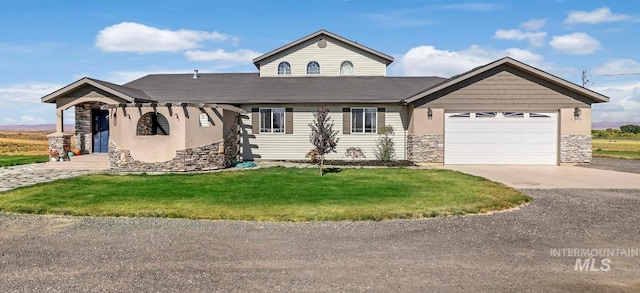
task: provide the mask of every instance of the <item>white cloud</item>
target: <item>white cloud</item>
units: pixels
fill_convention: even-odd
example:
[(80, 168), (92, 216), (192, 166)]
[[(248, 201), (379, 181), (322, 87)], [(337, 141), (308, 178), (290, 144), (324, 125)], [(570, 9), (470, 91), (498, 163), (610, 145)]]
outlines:
[(20, 121), (17, 123), (20, 125), (41, 124), (45, 124), (47, 122), (45, 119), (41, 118), (39, 118), (27, 115), (24, 115), (20, 117)]
[(220, 49), (213, 51), (191, 50), (184, 52), (184, 54), (189, 60), (194, 61), (222, 61), (245, 62), (250, 62), (254, 58), (261, 55), (261, 53), (251, 50), (241, 49), (237, 51), (233, 52), (228, 52), (222, 49)]
[(571, 11), (567, 17), (564, 21), (564, 23), (571, 24), (583, 23), (594, 24), (609, 22), (614, 22), (626, 20), (630, 18), (627, 14), (616, 14), (612, 13), (609, 7), (601, 7), (594, 10), (590, 12), (584, 11)]
[(586, 55), (591, 54), (602, 48), (599, 41), (593, 37), (585, 33), (577, 32), (575, 33), (558, 36), (553, 36), (551, 41), (548, 43), (555, 49), (563, 53), (572, 54)]
[[(156, 28), (133, 22), (123, 22), (105, 28), (99, 32), (96, 38), (95, 46), (100, 49), (107, 52), (127, 52), (144, 53), (167, 52), (175, 52), (202, 47), (200, 43), (208, 40), (221, 41), (229, 39), (229, 36), (216, 32), (208, 32), (182, 29), (173, 31), (169, 30)], [(232, 40), (237, 43), (237, 38)]]
[(547, 21), (547, 19), (533, 19), (528, 21), (527, 21), (520, 24), (520, 26), (524, 29), (528, 31), (533, 31), (538, 30), (545, 26)]
[(416, 76), (437, 76), (448, 77), (462, 73), (477, 67), (507, 56), (536, 67), (545, 68), (549, 68), (553, 66), (545, 62), (543, 57), (530, 51), (516, 48), (502, 50), (498, 50), (472, 45), (470, 48), (458, 51), (439, 50), (432, 46), (421, 46), (410, 49), (408, 52), (398, 58), (398, 62), (396, 69), (401, 75)]
[(594, 122), (601, 122), (603, 121), (612, 122), (635, 121), (640, 122), (639, 118), (637, 114), (640, 110), (640, 81), (638, 80), (628, 82), (599, 86), (590, 88), (611, 98), (608, 104), (597, 104), (593, 106), (593, 116), (592, 118)]
[(509, 30), (501, 29), (496, 31), (493, 37), (497, 39), (511, 40), (515, 40), (519, 41), (526, 40), (533, 46), (543, 46), (547, 33), (545, 32), (524, 32), (518, 29), (511, 29)]
[(44, 83), (26, 83), (22, 84), (15, 84), (4, 86), (0, 86), (0, 106), (11, 104), (18, 104), (23, 105), (37, 103), (41, 103), (40, 98), (60, 88), (60, 85)]
[(608, 61), (597, 67), (592, 70), (592, 73), (600, 75), (618, 75), (627, 74), (640, 73), (640, 63), (630, 59), (614, 59)]

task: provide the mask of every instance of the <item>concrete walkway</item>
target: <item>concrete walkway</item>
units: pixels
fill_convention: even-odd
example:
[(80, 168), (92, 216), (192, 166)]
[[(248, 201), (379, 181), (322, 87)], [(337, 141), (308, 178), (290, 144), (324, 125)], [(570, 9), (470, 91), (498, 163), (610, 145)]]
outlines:
[(526, 166), (504, 165), (446, 165), (439, 168), (458, 171), (477, 176), (486, 178), (493, 181), (499, 182), (511, 187), (520, 189), (529, 188), (543, 189), (562, 188), (607, 189), (640, 189), (640, 174), (613, 171), (578, 167), (576, 166)]
[(73, 177), (98, 172), (94, 170), (48, 170), (39, 168), (41, 164), (29, 164), (27, 165), (23, 165), (7, 167), (0, 167), (0, 192), (5, 191), (24, 186), (33, 185), (39, 183), (49, 182), (60, 179)]

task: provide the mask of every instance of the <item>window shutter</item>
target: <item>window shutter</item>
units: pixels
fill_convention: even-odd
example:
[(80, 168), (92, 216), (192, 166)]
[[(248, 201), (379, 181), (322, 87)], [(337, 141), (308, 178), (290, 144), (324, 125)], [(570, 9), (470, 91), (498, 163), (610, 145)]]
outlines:
[(259, 116), (259, 108), (253, 108), (251, 109), (252, 115), (252, 134), (258, 134), (260, 133), (259, 128), (260, 117)]
[(385, 117), (385, 108), (378, 108), (377, 115), (377, 132), (380, 133), (381, 128), (385, 126), (386, 126)]
[(343, 134), (350, 134), (351, 126), (351, 113), (350, 108), (343, 108)]
[(293, 134), (293, 108), (285, 108), (285, 134)]

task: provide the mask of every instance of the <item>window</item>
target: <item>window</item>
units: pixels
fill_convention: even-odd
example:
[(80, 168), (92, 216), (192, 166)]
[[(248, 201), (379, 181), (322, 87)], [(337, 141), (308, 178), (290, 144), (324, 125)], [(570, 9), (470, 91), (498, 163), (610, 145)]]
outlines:
[(152, 135), (169, 135), (169, 124), (167, 120), (163, 115), (159, 113), (150, 112), (143, 115), (139, 120), (137, 124), (137, 135), (141, 136)]
[(524, 113), (520, 112), (503, 112), (504, 117), (507, 118), (524, 118)]
[(307, 74), (312, 75), (320, 74), (320, 67), (319, 63), (315, 61), (312, 61), (307, 64)]
[(551, 116), (547, 115), (548, 114), (534, 113), (530, 113), (530, 118), (551, 118)]
[(285, 133), (285, 108), (262, 108), (259, 110), (260, 114), (260, 133)]
[(376, 127), (377, 117), (377, 108), (351, 108), (351, 133), (376, 133), (377, 131)]
[(454, 114), (449, 117), (451, 118), (469, 118), (471, 117), (471, 113), (457, 113), (459, 114)]
[(353, 74), (354, 72), (354, 68), (352, 62), (348, 61), (343, 61), (340, 67), (340, 74), (342, 75), (346, 75)]
[(476, 114), (475, 112), (475, 117), (478, 118), (493, 118), (497, 116), (497, 112), (477, 112)]
[(284, 61), (282, 62), (280, 62), (278, 66), (278, 75), (290, 75), (291, 73), (291, 66), (288, 62)]

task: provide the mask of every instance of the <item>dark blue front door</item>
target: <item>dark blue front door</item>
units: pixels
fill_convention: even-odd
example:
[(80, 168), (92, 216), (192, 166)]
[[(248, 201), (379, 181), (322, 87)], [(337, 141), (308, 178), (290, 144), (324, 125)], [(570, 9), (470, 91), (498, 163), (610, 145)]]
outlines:
[(109, 130), (108, 115), (108, 111), (104, 110), (95, 109), (92, 111), (93, 121), (93, 153), (108, 153)]

